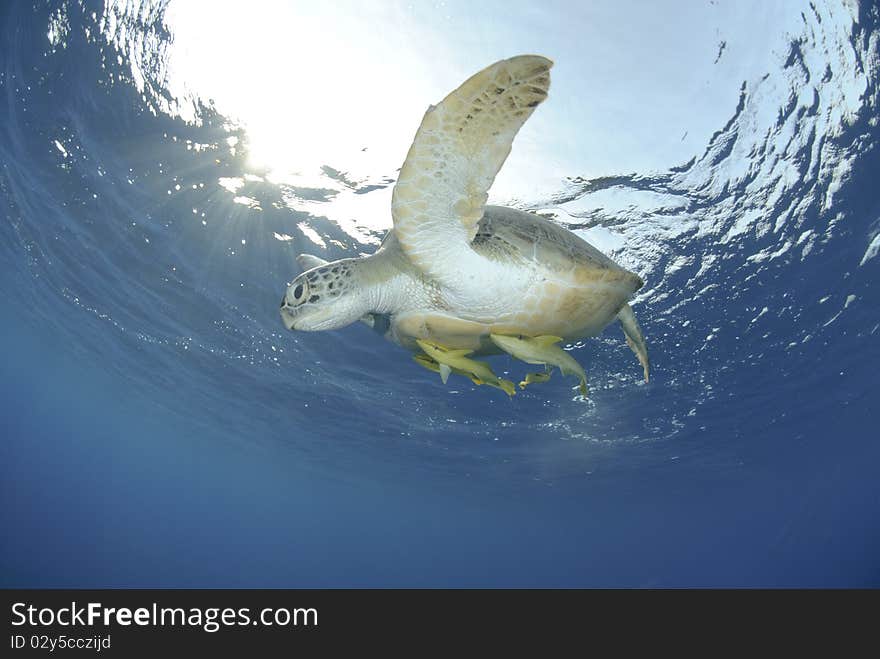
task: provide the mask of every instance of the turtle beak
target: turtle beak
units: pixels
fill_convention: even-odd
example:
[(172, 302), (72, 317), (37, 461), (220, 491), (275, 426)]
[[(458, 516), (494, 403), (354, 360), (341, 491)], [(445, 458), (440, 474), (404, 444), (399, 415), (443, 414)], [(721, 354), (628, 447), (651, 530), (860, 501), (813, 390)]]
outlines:
[(294, 315), (295, 314), (291, 313), (290, 307), (288, 307), (285, 299), (283, 299), (281, 304), (280, 313), (282, 321), (285, 327), (289, 330), (295, 330), (295, 322)]

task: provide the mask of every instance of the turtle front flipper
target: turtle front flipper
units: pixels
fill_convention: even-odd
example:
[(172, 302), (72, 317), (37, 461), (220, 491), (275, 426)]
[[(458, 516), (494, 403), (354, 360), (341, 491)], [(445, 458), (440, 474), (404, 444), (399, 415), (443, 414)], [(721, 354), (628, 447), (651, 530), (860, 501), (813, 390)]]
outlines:
[[(470, 377), (477, 384), (487, 384), (501, 389), (511, 396), (515, 394), (515, 387), (513, 383), (495, 375), (491, 368), (487, 363), (471, 359), (466, 356), (474, 351), (465, 349), (451, 349), (431, 341), (417, 339), (417, 344), (424, 350), (425, 354), (437, 363), (442, 377), (444, 364), (452, 372), (462, 372)], [(416, 360), (425, 367), (432, 368), (421, 361)]]
[(626, 339), (627, 344), (635, 354), (643, 368), (645, 382), (649, 382), (649, 362), (646, 344), (642, 331), (629, 304), (624, 304), (617, 316), (621, 323)]
[(556, 345), (563, 338), (552, 336), (527, 337), (523, 336), (510, 336), (491, 334), (490, 339), (501, 349), (520, 360), (533, 364), (541, 364), (558, 367), (563, 375), (574, 375), (580, 379), (579, 391), (584, 396), (588, 395), (584, 370), (573, 357)]

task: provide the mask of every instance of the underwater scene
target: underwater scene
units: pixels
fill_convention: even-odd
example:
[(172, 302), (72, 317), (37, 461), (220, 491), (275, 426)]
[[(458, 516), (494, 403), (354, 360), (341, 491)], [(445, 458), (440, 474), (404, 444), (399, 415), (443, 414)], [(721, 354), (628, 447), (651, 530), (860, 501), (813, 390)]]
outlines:
[[(880, 6), (854, 0), (502, 2), (206, 2), (178, 0), (74, 1), (0, 3), (0, 241), (3, 305), (0, 586), (9, 587), (880, 587), (880, 436), (876, 422), (880, 358)], [(290, 284), (309, 266), (374, 254), (392, 227), (392, 192), (425, 111), (485, 66), (524, 53), (553, 60), (549, 93), (522, 128), (488, 195), (488, 204), (534, 213), (578, 236), (644, 282), (629, 300), (651, 358), (649, 382), (618, 321), (594, 337), (557, 344), (585, 371), (585, 382), (560, 374), (508, 392), (414, 355), (384, 337), (390, 317), (378, 314), (326, 331), (290, 331), (278, 310)], [(536, 367), (503, 353), (482, 358), (501, 379), (517, 384)], [(469, 276), (468, 263), (450, 261), (445, 271)]]

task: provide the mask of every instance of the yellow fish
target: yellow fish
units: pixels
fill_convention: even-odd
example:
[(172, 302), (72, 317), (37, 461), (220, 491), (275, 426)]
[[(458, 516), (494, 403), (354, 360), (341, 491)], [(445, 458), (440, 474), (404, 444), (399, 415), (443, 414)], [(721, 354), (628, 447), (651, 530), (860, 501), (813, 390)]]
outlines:
[[(490, 366), (486, 363), (467, 358), (473, 351), (465, 349), (450, 349), (433, 342), (419, 339), (417, 343), (431, 360), (437, 363), (437, 370), (440, 374), (442, 380), (445, 384), (450, 373), (457, 373), (467, 376), (476, 384), (486, 384), (497, 387), (505, 391), (509, 396), (513, 396), (516, 390), (513, 383), (495, 375)], [(417, 355), (415, 359), (419, 364), (431, 370), (436, 370)]]
[[(579, 391), (582, 395), (587, 396), (586, 378), (584, 370), (578, 362), (568, 353), (556, 345), (563, 338), (552, 336), (529, 337), (523, 336), (516, 337), (491, 334), (490, 339), (502, 350), (521, 360), (531, 364), (541, 364), (558, 367), (563, 375), (574, 375), (580, 379)], [(528, 376), (525, 382), (528, 383)]]

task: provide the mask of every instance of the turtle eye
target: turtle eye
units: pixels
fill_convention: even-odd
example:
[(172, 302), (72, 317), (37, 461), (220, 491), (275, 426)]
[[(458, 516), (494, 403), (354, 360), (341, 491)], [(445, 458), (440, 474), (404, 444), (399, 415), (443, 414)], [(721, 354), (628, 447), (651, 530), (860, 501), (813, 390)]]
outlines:
[(308, 296), (308, 283), (305, 281), (301, 281), (291, 288), (288, 291), (287, 297), (289, 306), (294, 306), (305, 302)]

